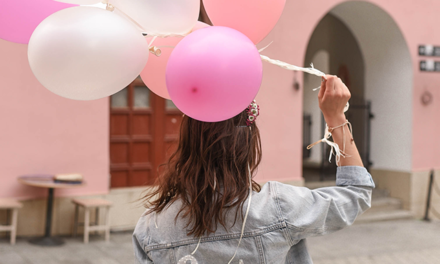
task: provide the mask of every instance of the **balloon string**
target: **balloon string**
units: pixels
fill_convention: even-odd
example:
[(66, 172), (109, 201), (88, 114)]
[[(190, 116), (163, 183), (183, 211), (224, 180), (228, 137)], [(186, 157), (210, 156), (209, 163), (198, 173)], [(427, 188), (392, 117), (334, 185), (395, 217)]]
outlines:
[(150, 42), (149, 45), (149, 47), (151, 47), (153, 43), (156, 39), (158, 37), (154, 36)]
[[(244, 217), (243, 224), (241, 231), (241, 234), (234, 254), (228, 263), (229, 264), (232, 262), (236, 255), (243, 237), (246, 223), (250, 208), (252, 199), (252, 175), (249, 163), (248, 164), (249, 182), (249, 196), (247, 209)], [(250, 126), (249, 128), (251, 128)]]
[(125, 17), (135, 24), (141, 31), (145, 31), (145, 30), (142, 25), (141, 25), (136, 21), (120, 9), (117, 7), (109, 3), (107, 3), (107, 5), (106, 9), (112, 12), (116, 11), (121, 14), (121, 15)]
[(107, 5), (106, 8), (106, 9), (112, 12), (115, 10), (127, 18), (131, 21), (143, 31), (142, 34), (145, 36), (151, 36), (163, 38), (172, 37), (182, 37), (186, 36), (192, 32), (192, 29), (189, 31), (183, 34), (167, 33), (151, 33), (145, 32), (145, 30), (142, 25), (141, 25), (135, 20), (120, 9), (117, 7), (107, 2), (108, 3), (103, 2)]
[[(312, 63), (310, 68), (301, 67), (293, 65), (277, 60), (272, 59), (264, 55), (260, 55), (262, 60), (278, 66), (287, 70), (300, 71), (315, 75), (321, 77), (325, 77), (324, 73), (314, 68)], [(146, 35), (153, 36), (153, 38), (149, 45), (151, 48), (153, 43), (157, 37), (164, 38), (171, 37), (175, 37), (179, 36), (182, 37), (186, 36), (191, 33), (192, 29), (188, 32), (183, 34), (165, 33), (166, 34), (160, 33), (153, 33), (141, 32), (144, 36)], [(107, 3), (106, 9), (113, 12), (115, 9), (119, 12), (124, 16), (130, 20), (141, 29), (144, 31), (146, 30), (136, 21), (124, 12), (118, 8), (109, 3)], [(259, 50), (260, 53), (272, 44), (272, 42), (265, 47)], [(155, 54), (156, 56), (160, 56), (160, 52), (159, 54)], [(153, 51), (150, 52), (154, 53)]]
[[(268, 56), (260, 55), (263, 61), (265, 61), (278, 66), (285, 69), (290, 70), (297, 71), (301, 71), (321, 77), (323, 77), (326, 75), (324, 73), (314, 68), (312, 63), (311, 68), (306, 68), (300, 67), (283, 62), (278, 60), (270, 59)], [(148, 35), (150, 36), (154, 36), (153, 40), (149, 43), (150, 48), (156, 37), (164, 38), (171, 37), (175, 37), (179, 36), (182, 37), (186, 36), (191, 33), (192, 29), (188, 32), (183, 34), (165, 33), (166, 34), (160, 33), (153, 33), (141, 32), (144, 36)], [(106, 9), (113, 12), (115, 9), (124, 16), (130, 20), (136, 25), (144, 32), (145, 30), (140, 24), (124, 12), (118, 8), (107, 2), (107, 5)], [(258, 51), (261, 52), (272, 44), (272, 41), (270, 44), (263, 48)], [(160, 56), (160, 54), (156, 54), (156, 56)]]
[(167, 33), (152, 33), (142, 32), (143, 35), (145, 36), (145, 35), (157, 37), (163, 38), (174, 37), (184, 37), (188, 35), (192, 32), (192, 30), (188, 32), (183, 34)]
[(307, 68), (297, 66), (293, 65), (277, 60), (272, 59), (264, 55), (260, 55), (262, 60), (278, 66), (285, 69), (295, 71), (300, 71), (304, 72), (321, 77), (325, 77), (326, 74), (318, 70), (313, 67), (313, 64), (311, 64), (311, 67)]
[(271, 42), (266, 46), (258, 50), (259, 54), (260, 53), (269, 47), (273, 42), (274, 41)]

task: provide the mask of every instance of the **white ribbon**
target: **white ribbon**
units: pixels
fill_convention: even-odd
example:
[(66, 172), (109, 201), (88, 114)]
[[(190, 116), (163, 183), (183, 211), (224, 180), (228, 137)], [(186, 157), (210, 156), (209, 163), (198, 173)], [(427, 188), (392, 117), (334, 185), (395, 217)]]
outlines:
[(331, 159), (334, 154), (336, 157), (336, 162), (337, 166), (339, 166), (340, 158), (341, 156), (345, 158), (350, 156), (345, 153), (345, 147), (346, 143), (345, 134), (345, 125), (348, 125), (350, 134), (352, 135), (352, 127), (350, 122), (347, 121), (342, 124), (336, 127), (332, 128), (332, 131), (338, 128), (342, 128), (343, 130), (343, 148), (342, 152), (338, 144), (329, 140), (332, 135), (326, 123), (326, 125), (323, 138), (307, 146), (308, 151), (309, 150), (314, 146), (320, 143), (325, 143), (329, 145), (331, 149), (330, 150), (329, 161), (331, 164)]
[(184, 37), (191, 33), (191, 31), (183, 34), (166, 33), (152, 33), (142, 32), (142, 33), (145, 37), (146, 35), (151, 36), (163, 38), (174, 37)]
[(240, 237), (237, 247), (234, 254), (228, 263), (229, 264), (232, 262), (236, 255), (244, 234), (244, 230), (245, 228), (246, 222), (249, 212), (251, 204), (252, 196), (252, 178), (250, 166), (248, 163), (249, 184), (249, 195), (248, 204), (244, 219)]
[(270, 46), (273, 42), (274, 41), (271, 42), (266, 46), (258, 50), (259, 54), (260, 53)]
[(264, 55), (260, 55), (261, 59), (266, 62), (273, 64), (285, 69), (289, 70), (306, 72), (307, 73), (321, 77), (325, 77), (326, 74), (318, 70), (313, 67), (313, 64), (308, 68), (301, 67), (293, 65), (277, 60), (272, 59)]
[(328, 126), (326, 124), (325, 130), (325, 134), (321, 142), (325, 143), (329, 145), (331, 149), (330, 148), (329, 162), (331, 163), (332, 154), (336, 156), (336, 164), (338, 165), (340, 161), (340, 156), (345, 157), (345, 154), (342, 152), (341, 151), (338, 144), (329, 140), (332, 135), (329, 131), (328, 128)]

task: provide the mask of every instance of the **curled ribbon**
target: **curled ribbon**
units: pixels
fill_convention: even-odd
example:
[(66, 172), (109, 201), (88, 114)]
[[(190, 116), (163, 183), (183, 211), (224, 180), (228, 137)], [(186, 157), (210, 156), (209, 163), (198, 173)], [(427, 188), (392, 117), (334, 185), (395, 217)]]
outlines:
[(340, 149), (338, 144), (329, 140), (332, 135), (331, 134), (329, 131), (328, 127), (326, 124), (325, 130), (325, 134), (323, 138), (307, 146), (308, 151), (309, 150), (316, 145), (322, 142), (328, 144), (330, 147), (331, 148), (329, 158), (329, 162), (331, 162), (331, 159), (334, 154), (336, 157), (336, 163), (339, 164), (340, 160), (340, 156), (345, 157), (345, 155)]
[[(352, 134), (352, 127), (350, 122), (348, 121), (347, 121), (343, 124), (333, 128), (329, 128), (326, 123), (326, 125), (325, 130), (323, 138), (307, 146), (308, 151), (309, 150), (316, 145), (320, 143), (325, 143), (329, 145), (331, 149), (330, 150), (329, 161), (331, 164), (331, 159), (334, 154), (336, 157), (336, 164), (339, 166), (341, 156), (345, 158), (350, 156), (345, 153), (345, 131), (344, 126), (347, 124), (349, 128), (350, 133)], [(332, 135), (331, 132), (338, 128), (341, 128), (342, 126), (343, 132), (343, 150), (340, 149), (338, 144), (329, 140)], [(353, 141), (353, 138), (350, 140)]]

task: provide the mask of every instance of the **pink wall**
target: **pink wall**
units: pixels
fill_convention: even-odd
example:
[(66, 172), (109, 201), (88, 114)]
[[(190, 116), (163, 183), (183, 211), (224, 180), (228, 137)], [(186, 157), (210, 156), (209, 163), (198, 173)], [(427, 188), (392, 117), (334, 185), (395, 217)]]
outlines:
[(107, 192), (109, 180), (108, 99), (102, 99), (97, 101), (87, 102), (68, 100), (53, 94), (40, 85), (33, 75), (28, 65), (27, 56), (27, 45), (17, 44), (0, 40), (0, 89), (3, 99), (0, 106), (0, 197), (16, 197), (25, 198), (42, 196), (46, 195), (47, 189), (43, 189), (25, 186), (17, 182), (17, 177), (24, 174), (45, 173), (49, 174), (78, 172), (83, 174), (88, 185), (77, 189), (57, 190), (56, 195), (98, 194)]
[[(33, 76), (28, 66), (25, 45), (15, 44), (0, 40), (0, 86), (4, 99), (0, 107), (0, 178), (0, 197), (31, 197), (37, 195), (44, 195), (45, 191), (20, 185), (15, 179), (19, 174), (38, 173), (82, 172), (88, 183), (87, 187), (75, 190), (59, 191), (62, 195), (104, 193), (108, 191), (108, 99), (89, 102), (79, 102), (61, 98), (51, 93), (41, 86)], [(412, 58), (414, 70), (413, 133), (413, 170), (425, 170), (433, 167), (440, 168), (440, 142), (436, 133), (440, 128), (440, 89), (436, 86), (440, 80), (440, 73), (420, 73), (418, 69), (419, 58), (417, 48), (419, 44), (440, 44), (440, 36), (437, 32), (440, 1), (427, 0), (415, 2), (411, 0), (376, 0), (370, 2), (376, 4), (390, 14), (400, 28), (407, 42)], [(259, 124), (262, 132), (263, 150), (263, 162), (257, 178), (261, 181), (276, 180), (285, 181), (301, 179), (302, 155), (302, 105), (303, 91), (293, 91), (293, 73), (265, 63), (263, 84), (257, 99), (262, 108)], [(273, 41), (275, 42), (262, 54), (297, 65), (302, 65), (309, 38), (320, 19), (336, 5), (345, 2), (340, 0), (295, 1), (287, 1), (284, 12), (278, 24), (265, 40), (257, 46), (262, 47)], [(426, 90), (433, 94), (434, 100), (430, 106), (423, 106), (420, 102), (420, 96)], [(302, 74), (297, 74), (298, 81), (302, 84)]]

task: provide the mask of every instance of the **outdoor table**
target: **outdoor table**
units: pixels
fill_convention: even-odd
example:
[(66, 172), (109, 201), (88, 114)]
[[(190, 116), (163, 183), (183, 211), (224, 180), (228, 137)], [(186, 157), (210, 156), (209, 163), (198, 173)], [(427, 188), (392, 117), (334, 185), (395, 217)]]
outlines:
[(48, 195), (46, 213), (45, 233), (43, 237), (40, 237), (29, 240), (30, 243), (43, 246), (56, 246), (64, 244), (63, 240), (59, 238), (51, 236), (52, 214), (53, 208), (54, 188), (72, 188), (84, 186), (85, 184), (84, 182), (78, 183), (65, 183), (55, 182), (53, 178), (55, 175), (27, 175), (18, 177), (18, 181), (23, 184), (36, 187), (44, 188), (48, 188)]

